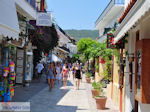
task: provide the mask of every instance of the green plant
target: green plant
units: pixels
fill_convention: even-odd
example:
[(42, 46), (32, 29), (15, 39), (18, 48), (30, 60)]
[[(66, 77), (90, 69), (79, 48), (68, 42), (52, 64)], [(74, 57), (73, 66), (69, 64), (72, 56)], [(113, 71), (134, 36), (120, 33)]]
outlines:
[(92, 75), (92, 73), (88, 72), (85, 74), (87, 78), (90, 78)]
[(97, 97), (101, 97), (105, 96), (105, 93), (103, 88), (104, 86), (104, 82), (100, 81), (101, 82), (96, 82), (98, 83), (94, 82), (92, 83), (92, 87), (95, 89), (100, 91), (100, 92), (99, 96), (95, 96)]
[(95, 68), (97, 72), (99, 69), (99, 65), (97, 64), (95, 64)]
[(92, 85), (93, 89), (101, 91), (103, 86), (103, 84), (99, 82), (93, 82)]

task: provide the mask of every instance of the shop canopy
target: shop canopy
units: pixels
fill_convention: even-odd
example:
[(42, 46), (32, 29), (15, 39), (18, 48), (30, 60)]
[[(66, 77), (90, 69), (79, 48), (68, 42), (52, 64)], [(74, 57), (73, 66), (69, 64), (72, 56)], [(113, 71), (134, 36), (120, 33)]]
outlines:
[(0, 35), (2, 35), (9, 38), (16, 39), (18, 40), (19, 36), (19, 27), (17, 14), (14, 0), (0, 0)]
[(150, 1), (148, 0), (138, 0), (132, 8), (128, 14), (122, 22), (117, 30), (115, 34), (115, 43), (117, 42), (130, 30), (142, 17), (143, 16), (150, 10)]

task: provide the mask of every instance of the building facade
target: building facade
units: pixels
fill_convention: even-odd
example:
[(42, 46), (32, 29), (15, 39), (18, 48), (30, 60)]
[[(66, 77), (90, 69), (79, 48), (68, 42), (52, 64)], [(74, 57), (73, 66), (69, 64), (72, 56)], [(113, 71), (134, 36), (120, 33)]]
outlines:
[[(114, 31), (118, 26), (118, 18), (120, 17), (124, 10), (124, 0), (110, 0), (109, 4), (107, 6), (99, 17), (96, 21), (95, 26), (97, 27), (95, 28), (99, 30), (99, 37), (98, 41), (101, 43), (105, 43), (107, 42), (108, 34), (110, 31)], [(122, 102), (124, 102), (123, 94), (124, 94), (119, 88), (119, 75), (120, 75), (118, 71), (119, 71), (120, 67), (119, 66), (116, 62), (116, 57), (114, 57), (112, 63), (113, 61), (112, 66), (113, 70), (112, 71), (112, 81), (107, 86), (107, 96), (112, 99), (112, 100), (114, 103), (118, 108), (118, 109), (122, 110), (122, 109), (124, 105)], [(95, 80), (97, 81), (102, 80), (104, 72), (104, 65), (101, 63), (99, 63), (99, 72), (95, 74)], [(101, 58), (100, 57), (98, 62), (100, 62)]]
[(149, 64), (150, 54), (149, 50), (150, 38), (149, 39), (150, 34), (149, 32), (150, 26), (149, 21), (150, 23), (150, 1), (148, 0), (126, 0), (126, 8), (124, 12), (120, 18), (119, 19), (120, 25), (115, 33), (115, 42), (119, 41), (126, 33), (128, 33), (128, 37), (127, 38), (128, 42), (126, 45), (125, 49), (127, 53), (126, 58), (126, 64), (124, 80), (125, 96), (124, 94), (125, 100), (125, 107), (123, 111), (126, 112), (132, 112), (130, 111), (139, 112), (149, 112), (150, 110), (150, 100), (149, 98), (150, 94), (149, 83), (150, 85), (149, 79), (150, 81), (149, 73), (150, 75)]

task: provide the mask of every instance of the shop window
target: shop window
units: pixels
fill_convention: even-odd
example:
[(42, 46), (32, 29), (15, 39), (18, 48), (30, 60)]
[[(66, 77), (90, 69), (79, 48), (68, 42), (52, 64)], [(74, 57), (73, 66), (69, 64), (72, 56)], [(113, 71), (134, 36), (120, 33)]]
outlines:
[(144, 40), (140, 40), (136, 42), (136, 46), (135, 59), (135, 96), (136, 100), (142, 103), (149, 104), (150, 104), (150, 86), (149, 88), (150, 84), (150, 70), (149, 66), (150, 60), (150, 39), (142, 39)]
[(142, 70), (141, 66), (142, 68), (141, 63), (141, 58), (142, 54), (141, 50), (137, 50), (136, 54), (137, 60), (136, 66), (137, 70), (137, 96), (140, 96), (141, 92), (141, 68)]

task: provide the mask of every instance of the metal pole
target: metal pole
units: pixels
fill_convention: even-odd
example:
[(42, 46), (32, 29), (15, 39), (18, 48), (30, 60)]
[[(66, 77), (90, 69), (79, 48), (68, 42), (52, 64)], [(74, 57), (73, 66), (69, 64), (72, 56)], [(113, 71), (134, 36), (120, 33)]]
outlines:
[(43, 12), (44, 12), (44, 11), (45, 7), (44, 9), (45, 4), (45, 0), (41, 0), (40, 7), (40, 11)]

